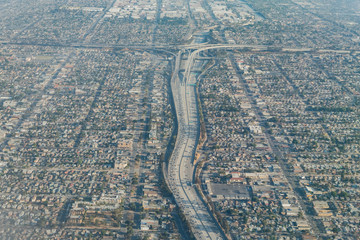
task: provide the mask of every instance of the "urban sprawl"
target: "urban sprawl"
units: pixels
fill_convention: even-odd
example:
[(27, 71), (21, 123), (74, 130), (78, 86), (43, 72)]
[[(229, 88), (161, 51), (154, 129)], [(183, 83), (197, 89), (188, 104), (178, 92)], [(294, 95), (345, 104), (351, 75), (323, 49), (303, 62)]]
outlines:
[(360, 239), (360, 3), (356, 0), (182, 0), (0, 0), (0, 239), (289, 239)]

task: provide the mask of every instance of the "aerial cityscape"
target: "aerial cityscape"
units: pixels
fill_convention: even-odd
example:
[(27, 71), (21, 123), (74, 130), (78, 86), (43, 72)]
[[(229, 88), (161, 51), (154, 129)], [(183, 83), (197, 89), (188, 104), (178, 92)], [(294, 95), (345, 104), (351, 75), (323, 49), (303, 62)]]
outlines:
[(303, 240), (360, 239), (360, 0), (58, 0), (0, 0), (0, 239), (120, 239), (139, 240), (162, 239), (184, 240), (296, 239)]

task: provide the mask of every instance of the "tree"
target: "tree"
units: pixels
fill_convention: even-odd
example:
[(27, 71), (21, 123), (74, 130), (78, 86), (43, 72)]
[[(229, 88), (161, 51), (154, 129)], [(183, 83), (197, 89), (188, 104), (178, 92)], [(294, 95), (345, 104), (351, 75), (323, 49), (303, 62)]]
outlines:
[(147, 234), (141, 239), (145, 240), (149, 240), (150, 239), (150, 235), (148, 234)]
[(39, 221), (37, 222), (38, 226), (42, 228), (45, 227), (46, 223), (46, 221), (45, 217), (41, 216), (43, 217), (40, 217)]
[(130, 202), (129, 208), (134, 211), (136, 210), (136, 205), (133, 201), (131, 204)]
[(119, 223), (121, 221), (122, 217), (122, 208), (118, 207), (120, 208), (115, 209), (113, 215), (114, 219)]

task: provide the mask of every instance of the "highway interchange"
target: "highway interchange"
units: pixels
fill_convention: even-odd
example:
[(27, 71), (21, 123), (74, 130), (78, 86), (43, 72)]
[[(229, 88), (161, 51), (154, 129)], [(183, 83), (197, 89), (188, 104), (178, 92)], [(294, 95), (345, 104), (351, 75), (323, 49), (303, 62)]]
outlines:
[[(197, 76), (195, 72), (201, 70), (202, 65), (202, 61), (196, 59), (197, 51), (190, 53), (185, 53), (185, 51), (180, 51), (176, 58), (175, 70), (171, 82), (171, 86), (178, 123), (178, 131), (177, 138), (173, 152), (169, 162), (168, 171), (168, 183), (171, 190), (178, 205), (183, 212), (192, 229), (194, 236), (198, 239), (223, 239), (221, 230), (207, 209), (206, 205), (199, 196), (193, 185), (193, 173), (194, 169), (193, 162), (199, 134), (199, 121), (196, 94), (196, 81)], [(179, 72), (181, 62), (185, 67), (184, 75), (180, 76)]]
[[(197, 73), (201, 72), (203, 63), (198, 56), (200, 52), (213, 49), (242, 49), (255, 52), (262, 51), (291, 52), (293, 53), (315, 51), (322, 52), (333, 51), (335, 50), (301, 49), (270, 49), (265, 46), (235, 45), (223, 44), (214, 44), (198, 43), (196, 42), (186, 46), (176, 55), (176, 60), (175, 67), (171, 81), (171, 89), (174, 100), (175, 107), (178, 124), (178, 129), (177, 138), (173, 152), (168, 164), (167, 179), (168, 185), (174, 196), (176, 202), (183, 212), (187, 220), (196, 239), (226, 239), (226, 237), (214, 218), (197, 192), (193, 185), (194, 179), (194, 158), (199, 136), (199, 118), (196, 95), (196, 89)], [(179, 69), (181, 65), (184, 69)]]
[[(135, 50), (137, 49), (147, 51), (158, 51), (173, 55), (172, 50), (179, 50), (176, 59), (175, 67), (171, 81), (171, 89), (174, 100), (175, 109), (178, 123), (178, 130), (177, 137), (173, 153), (169, 161), (166, 177), (167, 183), (174, 196), (176, 202), (185, 216), (196, 239), (225, 239), (226, 237), (212, 215), (209, 211), (193, 185), (194, 168), (193, 163), (199, 135), (199, 118), (196, 95), (196, 89), (197, 73), (201, 72), (203, 63), (198, 56), (200, 52), (213, 49), (236, 49), (247, 52), (267, 52), (269, 51), (279, 53), (302, 53), (309, 52), (322, 54), (330, 52), (337, 53), (353, 53), (358, 54), (360, 50), (307, 49), (303, 48), (272, 48), (267, 46), (249, 45), (225, 44), (212, 44), (194, 42), (190, 44), (173, 46), (169, 45), (99, 45), (85, 44), (55, 45), (59, 47), (80, 48), (110, 48), (119, 49), (126, 48)], [(28, 45), (53, 46), (45, 44), (34, 44), (36, 43), (25, 44), (10, 42), (0, 42), (0, 44), (9, 45)], [(181, 75), (180, 66), (184, 66), (184, 71)]]

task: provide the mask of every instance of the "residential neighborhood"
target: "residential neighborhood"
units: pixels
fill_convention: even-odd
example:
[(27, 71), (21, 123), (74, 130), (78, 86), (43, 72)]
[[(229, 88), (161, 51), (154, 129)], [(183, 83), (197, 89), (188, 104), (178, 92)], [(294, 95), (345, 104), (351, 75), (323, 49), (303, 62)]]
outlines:
[(0, 239), (235, 239), (360, 239), (360, 233), (360, 84), (360, 6), (357, 0), (314, 1), (310, 0), (190, 0), (186, 1), (154, 0), (36, 0), (0, 0)]

